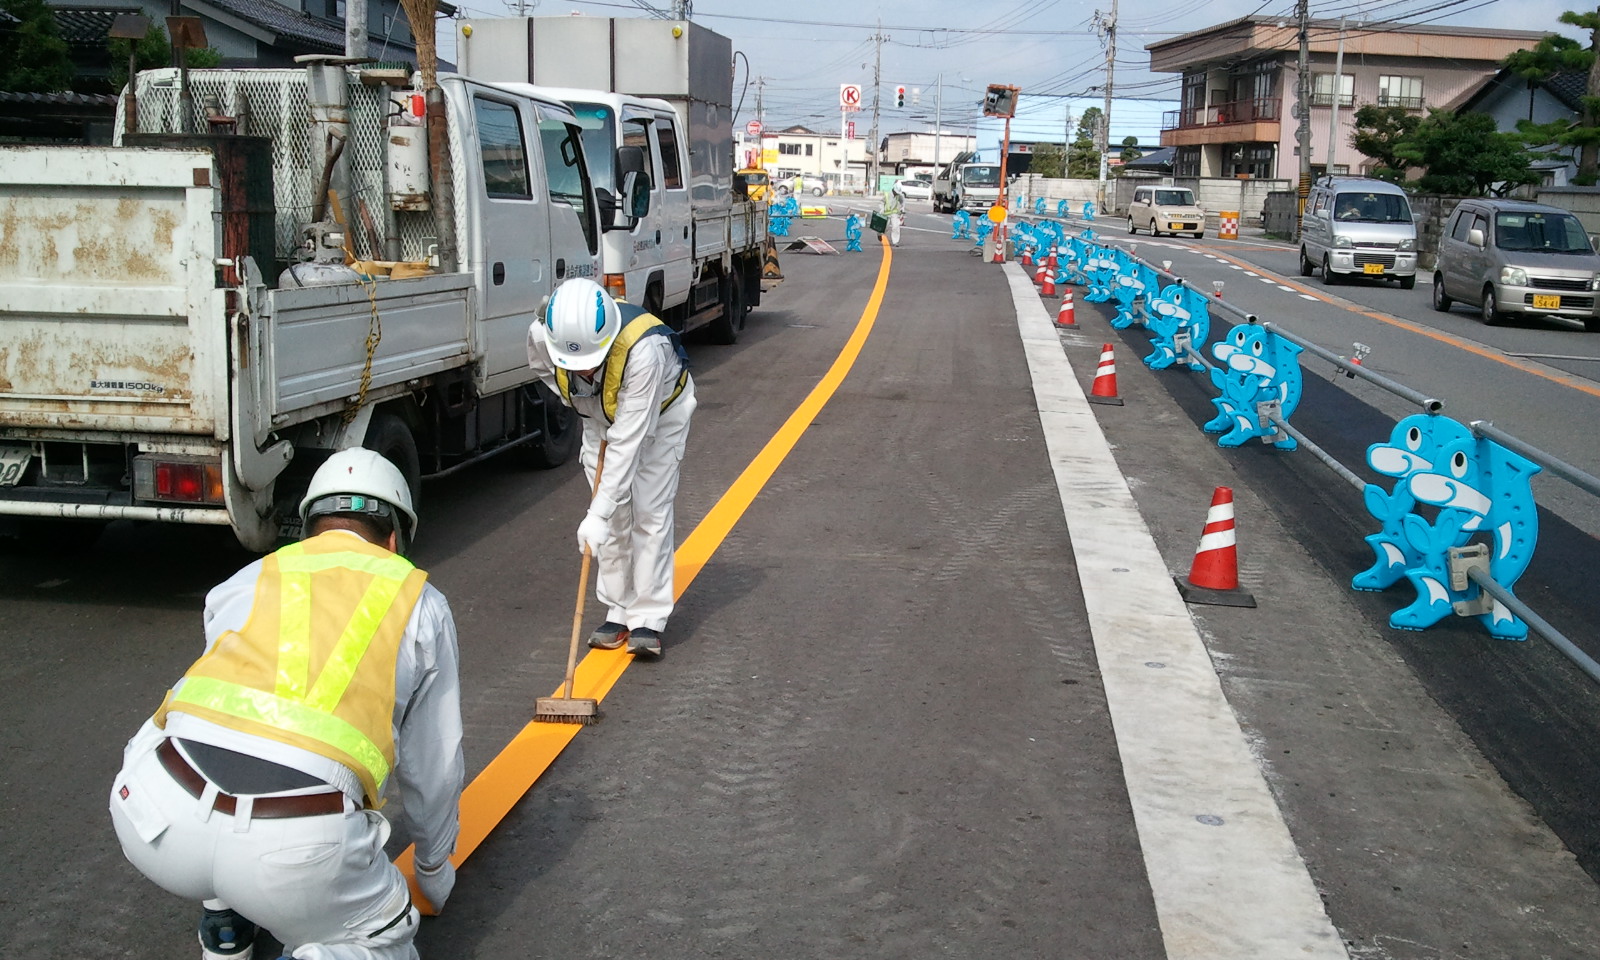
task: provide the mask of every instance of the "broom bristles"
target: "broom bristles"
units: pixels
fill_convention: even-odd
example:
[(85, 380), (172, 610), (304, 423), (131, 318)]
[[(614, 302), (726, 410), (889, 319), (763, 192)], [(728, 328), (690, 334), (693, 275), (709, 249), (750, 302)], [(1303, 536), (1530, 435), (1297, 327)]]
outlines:
[(586, 725), (597, 722), (599, 709), (597, 700), (588, 698), (546, 697), (536, 700), (536, 709), (533, 721), (540, 722), (582, 724)]

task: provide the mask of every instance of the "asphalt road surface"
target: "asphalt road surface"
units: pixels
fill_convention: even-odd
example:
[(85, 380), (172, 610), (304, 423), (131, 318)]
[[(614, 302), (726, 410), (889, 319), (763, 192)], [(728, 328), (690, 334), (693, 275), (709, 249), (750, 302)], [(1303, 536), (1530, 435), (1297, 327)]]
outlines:
[[(1136, 749), (1113, 716), (1101, 670), (1108, 638), (1091, 629), (1094, 592), (1065, 518), (1099, 501), (1058, 480), (1005, 268), (981, 263), (915, 203), (870, 334), (853, 367), (685, 594), (667, 632), (664, 659), (630, 667), (587, 727), (465, 864), (447, 910), (422, 924), (424, 957), (996, 957), (1139, 958), (1216, 956), (1201, 942), (1174, 939), (1151, 890), (1183, 884), (1182, 870), (1134, 817), (1149, 801), (1125, 767)], [(1309, 457), (1253, 447), (1221, 452), (1196, 426), (1210, 416), (1209, 389), (1193, 374), (1144, 370), (1142, 333), (1110, 334), (1105, 311), (1079, 303), (1080, 330), (1061, 334), (1060, 351), (1086, 390), (1102, 342), (1116, 343), (1125, 406), (1095, 413), (1167, 569), (1186, 572), (1213, 485), (1236, 488), (1244, 582), (1257, 609), (1192, 608), (1228, 708), (1209, 720), (1234, 724), (1350, 957), (1589, 958), (1600, 939), (1600, 833), (1592, 814), (1600, 769), (1597, 689), (1543, 642), (1501, 643), (1458, 623), (1411, 635), (1386, 628), (1395, 595), (1352, 593), (1347, 578), (1369, 562), (1358, 495)], [(59, 558), (0, 542), (0, 601), (9, 637), (0, 654), (8, 701), (0, 743), (8, 882), (0, 896), (0, 957), (193, 956), (195, 908), (155, 889), (121, 859), (104, 808), (122, 745), (199, 650), (203, 592), (249, 559), (214, 531), (117, 524), (89, 551)], [(575, 467), (536, 473), (493, 462), (427, 486), (415, 559), (449, 598), (461, 631), (468, 776), (483, 769), (560, 680), (578, 561), (572, 541), (587, 491)], [(1586, 335), (1565, 329), (1497, 329), (1491, 346), (1468, 314), (1433, 315), (1419, 289), (1305, 286), (1286, 247), (1138, 239), (1198, 284), (1225, 278), (1225, 296), (1344, 353), (1357, 339), (1374, 347), (1368, 364), (1448, 401), (1447, 413), (1489, 420), (1590, 470), (1600, 463), (1582, 416), (1597, 396), (1483, 352), (1583, 353)], [(834, 364), (866, 310), (884, 253), (869, 242), (866, 254), (784, 256), (784, 273), (734, 347), (690, 343), (700, 399), (678, 501), (680, 537), (693, 530)], [(1541, 481), (1542, 547), (1518, 594), (1587, 641), (1596, 518), (1585, 498)], [(1310, 363), (1298, 426), (1354, 467), (1406, 405)], [(795, 232), (843, 242), (840, 221), (797, 221)], [(1476, 340), (1477, 353), (1371, 315)], [(1561, 369), (1518, 360), (1586, 384), (1582, 361)]]

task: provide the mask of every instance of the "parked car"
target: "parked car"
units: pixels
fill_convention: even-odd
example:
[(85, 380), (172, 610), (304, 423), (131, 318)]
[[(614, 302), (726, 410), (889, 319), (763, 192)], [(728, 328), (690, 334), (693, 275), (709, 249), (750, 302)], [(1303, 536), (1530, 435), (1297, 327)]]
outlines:
[(1484, 323), (1492, 325), (1514, 314), (1558, 316), (1580, 319), (1589, 331), (1600, 331), (1596, 292), (1600, 290), (1600, 261), (1579, 219), (1561, 208), (1521, 201), (1494, 199), (1463, 200), (1453, 212), (1440, 241), (1431, 302), (1436, 310), (1447, 311), (1456, 300), (1477, 305)]
[(779, 197), (785, 197), (795, 192), (797, 181), (800, 187), (798, 192), (815, 196), (823, 196), (828, 190), (828, 183), (820, 177), (801, 175), (793, 175), (786, 177), (774, 177), (772, 183), (773, 193)]
[(1320, 267), (1324, 284), (1331, 285), (1348, 276), (1397, 280), (1403, 289), (1412, 289), (1416, 276), (1416, 227), (1405, 190), (1389, 182), (1370, 178), (1350, 177), (1322, 177), (1312, 186), (1301, 221), (1300, 274), (1309, 277)]
[(1160, 236), (1162, 232), (1177, 233), (1192, 233), (1195, 238), (1204, 238), (1204, 211), (1196, 202), (1193, 192), (1187, 188), (1147, 186), (1135, 190), (1128, 209), (1128, 232), (1135, 235), (1141, 227), (1148, 229), (1152, 236)]
[(907, 199), (922, 200), (932, 200), (932, 185), (930, 181), (912, 178), (906, 178), (898, 181), (904, 195)]

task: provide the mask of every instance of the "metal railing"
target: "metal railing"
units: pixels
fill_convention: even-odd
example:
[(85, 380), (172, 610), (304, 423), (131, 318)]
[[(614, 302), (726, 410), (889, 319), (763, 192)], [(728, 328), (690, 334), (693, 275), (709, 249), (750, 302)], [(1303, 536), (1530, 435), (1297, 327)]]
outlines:
[(1280, 101), (1272, 98), (1257, 98), (1163, 112), (1162, 130), (1183, 129), (1219, 125), (1279, 121), (1281, 113)]

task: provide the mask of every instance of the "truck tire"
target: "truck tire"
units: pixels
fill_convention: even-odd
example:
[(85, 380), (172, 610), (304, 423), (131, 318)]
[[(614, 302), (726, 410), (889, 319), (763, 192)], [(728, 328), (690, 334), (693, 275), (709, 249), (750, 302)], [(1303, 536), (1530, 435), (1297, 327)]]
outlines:
[(739, 331), (742, 327), (745, 308), (745, 300), (742, 280), (737, 269), (722, 279), (722, 315), (711, 321), (706, 326), (707, 337), (712, 343), (722, 345), (731, 345), (737, 342)]
[(526, 465), (539, 469), (553, 469), (569, 461), (577, 451), (582, 433), (581, 420), (573, 409), (565, 404), (541, 382), (523, 387), (523, 395), (530, 419), (537, 417), (541, 427), (541, 437), (522, 444), (520, 457)]
[(421, 517), (421, 478), (420, 459), (415, 438), (404, 420), (392, 413), (379, 412), (374, 414), (362, 445), (378, 453), (396, 466), (404, 477), (411, 494), (414, 511)]

